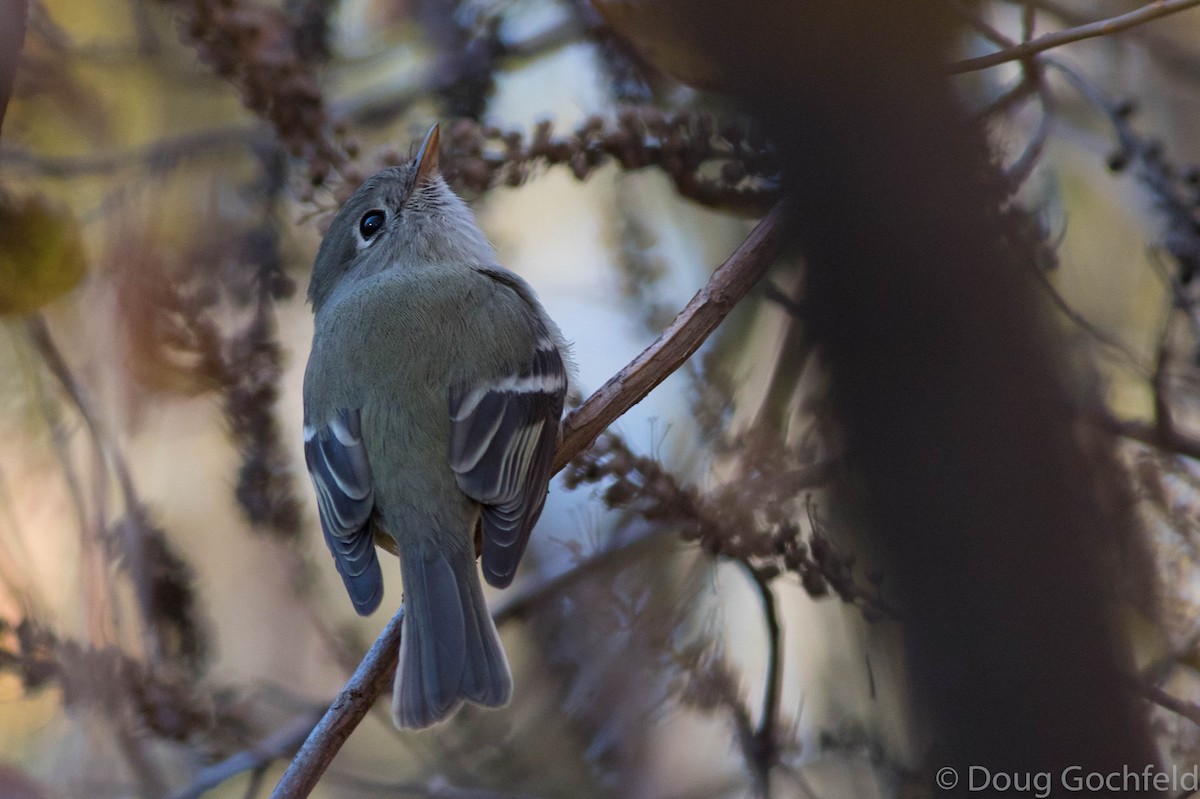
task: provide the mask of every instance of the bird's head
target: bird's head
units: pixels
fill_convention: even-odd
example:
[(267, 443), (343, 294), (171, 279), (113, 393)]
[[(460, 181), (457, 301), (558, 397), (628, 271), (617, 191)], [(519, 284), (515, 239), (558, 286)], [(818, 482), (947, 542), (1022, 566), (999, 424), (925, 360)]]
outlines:
[(445, 182), (439, 171), (439, 126), (432, 126), (415, 157), (405, 165), (385, 169), (370, 177), (344, 204), (331, 223), (317, 254), (307, 296), (317, 312), (344, 282), (362, 280), (390, 269), (403, 269), (426, 263), (474, 266), (493, 263), (493, 252), (470, 210)]

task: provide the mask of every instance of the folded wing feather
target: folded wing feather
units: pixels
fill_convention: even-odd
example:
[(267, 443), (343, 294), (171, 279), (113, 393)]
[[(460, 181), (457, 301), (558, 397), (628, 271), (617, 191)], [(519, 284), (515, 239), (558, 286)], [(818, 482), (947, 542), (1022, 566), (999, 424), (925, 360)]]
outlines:
[(450, 392), (449, 405), (451, 424), (450, 463), (462, 491), (483, 504), (483, 574), (490, 584), (500, 587), (510, 584), (531, 532), (544, 504), (567, 386), (566, 371), (558, 349), (547, 335), (539, 337), (528, 370), (479, 385), (465, 386)]
[(307, 467), (316, 491), (321, 526), (324, 536), (356, 611), (361, 615), (370, 614), (379, 606), (383, 592), (382, 572), (375, 551), (370, 521), (375, 506), (371, 472), (362, 438), (359, 410), (341, 410), (323, 426), (304, 426), (304, 448)]

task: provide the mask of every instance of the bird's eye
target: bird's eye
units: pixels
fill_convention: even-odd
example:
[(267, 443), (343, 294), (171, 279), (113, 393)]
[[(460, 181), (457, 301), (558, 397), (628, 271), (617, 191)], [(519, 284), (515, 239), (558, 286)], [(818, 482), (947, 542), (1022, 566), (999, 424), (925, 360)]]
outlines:
[(371, 210), (366, 213), (360, 221), (359, 230), (360, 234), (364, 240), (369, 240), (381, 230), (386, 218), (384, 211), (380, 210)]

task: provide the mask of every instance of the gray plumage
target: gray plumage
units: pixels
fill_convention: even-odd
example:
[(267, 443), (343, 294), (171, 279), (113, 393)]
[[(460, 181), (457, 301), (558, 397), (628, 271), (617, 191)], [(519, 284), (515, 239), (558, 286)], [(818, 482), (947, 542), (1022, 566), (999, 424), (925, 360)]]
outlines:
[(545, 499), (567, 383), (562, 336), (523, 279), (501, 267), (468, 208), (436, 173), (436, 127), (413, 163), (374, 175), (342, 206), (319, 249), (308, 293), (316, 315), (313, 345), (305, 376), (305, 455), (317, 495), (322, 531), (357, 613), (374, 612), (382, 599), (382, 575), (374, 543), (399, 552), (406, 612), (392, 711), (398, 727), (423, 728), (446, 718), (464, 700), (491, 707), (507, 704), (513, 688), (507, 662), (485, 603), (475, 564), (475, 530), (482, 529), (482, 567), (489, 584), (509, 585)]

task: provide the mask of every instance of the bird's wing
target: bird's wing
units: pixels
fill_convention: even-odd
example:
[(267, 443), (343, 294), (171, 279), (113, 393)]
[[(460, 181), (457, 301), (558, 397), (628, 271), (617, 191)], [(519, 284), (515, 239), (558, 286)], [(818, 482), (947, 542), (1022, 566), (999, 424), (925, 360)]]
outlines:
[(568, 380), (562, 357), (551, 337), (542, 329), (528, 367), (521, 373), (452, 390), (448, 401), (451, 423), (450, 463), (462, 491), (482, 504), (483, 541), (482, 562), (485, 579), (498, 588), (510, 584), (532, 529), (544, 506)]
[(304, 447), (306, 463), (317, 494), (320, 521), (324, 536), (356, 611), (361, 615), (370, 614), (379, 606), (383, 592), (382, 574), (375, 551), (371, 523), (374, 501), (371, 472), (361, 433), (359, 410), (340, 410), (322, 427), (306, 425), (304, 431)]

